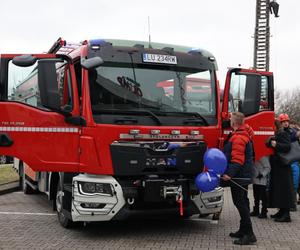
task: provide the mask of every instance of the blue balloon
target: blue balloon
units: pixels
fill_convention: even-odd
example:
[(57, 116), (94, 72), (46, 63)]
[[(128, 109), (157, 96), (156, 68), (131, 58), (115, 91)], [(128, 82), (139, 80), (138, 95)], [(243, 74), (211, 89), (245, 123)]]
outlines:
[(226, 171), (227, 165), (227, 159), (224, 153), (220, 150), (216, 148), (211, 148), (207, 150), (204, 155), (204, 164), (208, 169), (211, 172), (221, 175)]
[(219, 184), (219, 178), (215, 173), (211, 172), (202, 172), (197, 177), (196, 176), (195, 183), (197, 187), (200, 191), (205, 192), (213, 191)]

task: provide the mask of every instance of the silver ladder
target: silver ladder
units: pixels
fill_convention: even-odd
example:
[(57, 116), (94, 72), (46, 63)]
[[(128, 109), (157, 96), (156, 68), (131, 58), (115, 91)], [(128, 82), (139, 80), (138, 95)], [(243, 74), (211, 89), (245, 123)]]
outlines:
[(270, 39), (269, 12), (269, 8), (270, 0), (256, 0), (256, 22), (254, 38), (254, 69), (261, 71), (269, 71), (269, 57)]

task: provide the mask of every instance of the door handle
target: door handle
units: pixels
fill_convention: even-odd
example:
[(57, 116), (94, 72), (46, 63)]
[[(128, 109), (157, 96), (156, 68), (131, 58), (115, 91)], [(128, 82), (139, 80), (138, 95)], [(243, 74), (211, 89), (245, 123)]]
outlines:
[(1, 133), (0, 136), (0, 146), (7, 147), (11, 146), (13, 143), (13, 141), (9, 135), (5, 133)]

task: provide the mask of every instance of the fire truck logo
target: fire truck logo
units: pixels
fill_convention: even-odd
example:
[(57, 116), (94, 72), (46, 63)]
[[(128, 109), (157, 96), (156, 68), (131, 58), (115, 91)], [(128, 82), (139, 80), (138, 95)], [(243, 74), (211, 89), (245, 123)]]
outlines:
[(146, 166), (151, 167), (157, 167), (162, 166), (171, 167), (175, 167), (176, 165), (176, 158), (174, 157), (169, 157), (167, 158), (146, 158)]

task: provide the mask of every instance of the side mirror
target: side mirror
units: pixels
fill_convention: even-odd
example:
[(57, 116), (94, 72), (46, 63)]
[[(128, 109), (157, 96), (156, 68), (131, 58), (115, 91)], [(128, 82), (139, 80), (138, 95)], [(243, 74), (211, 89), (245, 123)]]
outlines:
[(58, 62), (62, 62), (61, 60), (53, 59), (44, 59), (39, 61), (38, 62), (38, 85), (40, 93), (41, 104), (45, 107), (56, 111), (61, 111), (60, 102), (59, 88), (57, 80), (56, 67), (56, 63)]
[(241, 104), (241, 109), (240, 111), (244, 113), (245, 117), (259, 112), (261, 95), (261, 76), (259, 75), (251, 74), (253, 75), (248, 74), (247, 77), (245, 89), (245, 94), (243, 102)]
[(95, 57), (87, 59), (81, 61), (81, 65), (84, 69), (88, 70), (93, 69), (103, 64), (103, 60), (99, 57)]
[(37, 58), (32, 56), (33, 55), (20, 55), (22, 56), (17, 56), (13, 58), (12, 63), (17, 66), (23, 67), (27, 67), (31, 66), (35, 64), (37, 60)]

